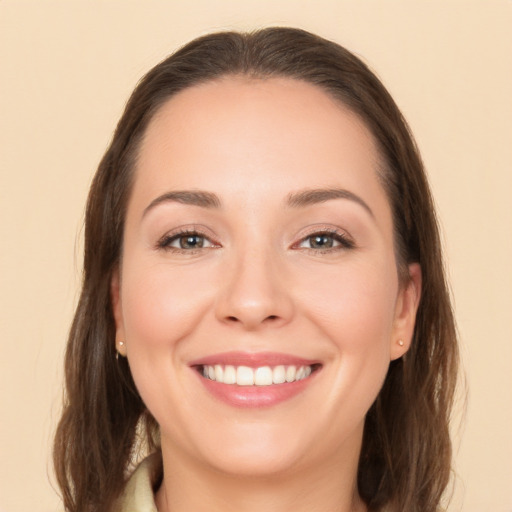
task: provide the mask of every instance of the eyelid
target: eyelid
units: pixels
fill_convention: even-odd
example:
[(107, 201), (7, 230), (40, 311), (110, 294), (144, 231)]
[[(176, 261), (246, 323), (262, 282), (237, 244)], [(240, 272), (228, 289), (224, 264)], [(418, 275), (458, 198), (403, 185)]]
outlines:
[[(174, 252), (185, 252), (188, 254), (196, 252), (201, 250), (221, 247), (220, 243), (217, 242), (210, 230), (200, 225), (191, 225), (187, 226), (183, 226), (170, 230), (158, 239), (155, 245), (155, 249), (160, 250), (166, 250)], [(206, 239), (212, 244), (208, 247), (202, 247), (195, 249), (184, 249), (176, 247), (172, 247), (168, 244), (173, 241), (187, 235), (196, 235)]]
[[(351, 249), (355, 247), (355, 242), (352, 236), (346, 231), (338, 227), (322, 225), (315, 225), (307, 228), (305, 232), (300, 233), (300, 237), (298, 241), (291, 245), (293, 249), (299, 249), (310, 250), (317, 253), (341, 250)], [(340, 245), (330, 248), (322, 249), (318, 249), (303, 247), (299, 247), (303, 242), (315, 235), (329, 235), (336, 239)]]

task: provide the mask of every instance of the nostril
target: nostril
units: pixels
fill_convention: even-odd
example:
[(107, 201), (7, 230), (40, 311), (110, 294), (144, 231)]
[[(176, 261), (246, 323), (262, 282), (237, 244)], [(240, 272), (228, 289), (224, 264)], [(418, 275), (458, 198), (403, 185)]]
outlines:
[[(274, 321), (279, 319), (279, 316), (277, 315), (270, 315), (263, 319), (264, 322), (269, 321)], [(236, 316), (230, 315), (231, 316), (227, 316), (226, 319), (229, 322), (239, 322), (240, 320), (241, 319)]]

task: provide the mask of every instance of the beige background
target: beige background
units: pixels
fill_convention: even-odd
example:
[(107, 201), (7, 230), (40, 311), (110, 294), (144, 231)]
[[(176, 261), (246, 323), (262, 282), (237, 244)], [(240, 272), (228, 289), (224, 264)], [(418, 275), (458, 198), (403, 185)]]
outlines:
[(271, 24), (300, 26), (335, 40), (363, 56), (389, 88), (411, 124), (423, 154), (439, 208), (469, 388), (468, 409), (456, 460), (457, 481), (450, 511), (481, 512), (512, 512), (512, 503), (512, 187), (512, 4), (511, 0), (453, 1), (318, 0), (314, 1), (116, 1), (0, 1), (0, 458), (0, 512), (57, 511), (60, 505), (51, 485), (50, 443), (61, 400), (62, 358), (66, 334), (76, 299), (80, 272), (81, 222), (88, 185), (130, 91), (144, 72), (181, 44), (198, 35), (215, 29), (260, 27)]

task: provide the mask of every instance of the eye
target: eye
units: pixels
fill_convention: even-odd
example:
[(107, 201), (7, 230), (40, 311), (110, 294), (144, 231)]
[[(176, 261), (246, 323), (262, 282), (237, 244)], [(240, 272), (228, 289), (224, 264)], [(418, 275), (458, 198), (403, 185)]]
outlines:
[(201, 233), (194, 231), (185, 231), (173, 234), (168, 234), (161, 238), (157, 245), (159, 249), (189, 252), (205, 248), (218, 247), (211, 240)]
[(346, 234), (336, 231), (324, 231), (313, 233), (302, 239), (297, 246), (298, 248), (302, 248), (319, 251), (328, 251), (340, 249), (349, 249), (354, 247), (354, 243), (348, 238)]

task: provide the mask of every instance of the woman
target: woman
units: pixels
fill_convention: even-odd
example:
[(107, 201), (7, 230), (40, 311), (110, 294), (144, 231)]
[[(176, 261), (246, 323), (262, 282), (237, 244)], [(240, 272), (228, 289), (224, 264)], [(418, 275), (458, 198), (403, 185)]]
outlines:
[[(66, 357), (67, 398), (55, 441), (55, 466), (67, 511), (198, 511), (203, 510), (437, 511), (450, 476), (451, 450), (448, 426), (458, 362), (454, 322), (444, 277), (438, 232), (430, 193), (417, 149), (399, 110), (380, 82), (359, 59), (338, 45), (297, 29), (271, 28), (249, 34), (219, 33), (196, 39), (150, 71), (133, 92), (93, 182), (87, 206), (83, 289), (71, 331)], [(131, 474), (133, 461), (155, 451)]]

